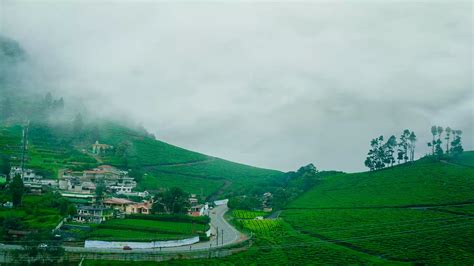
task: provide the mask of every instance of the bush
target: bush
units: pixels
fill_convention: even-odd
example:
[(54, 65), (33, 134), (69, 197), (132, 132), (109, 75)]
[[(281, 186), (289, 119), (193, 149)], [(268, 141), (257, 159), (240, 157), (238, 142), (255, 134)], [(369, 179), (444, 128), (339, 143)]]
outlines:
[(199, 233), (199, 241), (202, 242), (208, 241), (210, 240), (210, 236), (209, 238), (205, 233)]

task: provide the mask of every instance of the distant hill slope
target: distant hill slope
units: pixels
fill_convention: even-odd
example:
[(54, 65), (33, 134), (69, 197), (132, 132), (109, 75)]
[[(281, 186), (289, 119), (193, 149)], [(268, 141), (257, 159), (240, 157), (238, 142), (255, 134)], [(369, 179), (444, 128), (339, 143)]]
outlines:
[[(48, 177), (56, 177), (60, 168), (88, 169), (99, 164), (109, 164), (124, 169), (131, 169), (138, 181), (138, 188), (152, 190), (175, 186), (181, 187), (191, 193), (201, 194), (205, 197), (214, 194), (224, 194), (258, 184), (282, 176), (282, 172), (254, 167), (232, 162), (191, 151), (157, 140), (144, 130), (130, 128), (113, 122), (103, 122), (85, 126), (81, 132), (72, 132), (71, 126), (63, 125), (48, 126), (44, 124), (34, 123), (30, 125), (28, 157), (27, 166), (36, 169)], [(21, 126), (0, 126), (0, 151), (7, 153), (18, 159), (21, 153)], [(114, 146), (114, 150), (101, 156), (96, 156), (90, 153), (90, 147), (97, 140), (102, 143)], [(18, 163), (17, 159), (12, 163)]]
[(195, 193), (209, 195), (218, 191), (218, 187), (226, 186), (228, 190), (241, 190), (248, 186), (282, 176), (283, 172), (259, 168), (233, 162), (187, 150), (155, 139), (146, 133), (110, 123), (99, 127), (99, 137), (101, 142), (113, 145), (117, 148), (125, 143), (130, 146), (130, 152), (125, 163), (116, 153), (103, 158), (104, 162), (121, 167), (130, 166), (141, 169), (146, 175), (140, 181), (140, 187), (144, 189), (158, 189), (164, 184), (168, 186), (178, 186), (186, 188)]
[(318, 241), (322, 240), (327, 243), (331, 243), (377, 258), (383, 258), (389, 263), (401, 263), (443, 265), (449, 264), (472, 265), (474, 261), (474, 152), (466, 152), (459, 157), (444, 161), (437, 161), (429, 158), (425, 158), (415, 162), (373, 172), (334, 175), (293, 201), (281, 215), (294, 229)]
[(423, 159), (415, 162), (377, 171), (351, 174), (341, 174), (330, 177), (319, 185), (306, 193), (290, 204), (288, 208), (338, 208), (371, 207), (403, 206), (410, 205), (431, 205), (470, 201), (474, 201), (474, 169), (468, 166), (474, 164), (474, 152), (465, 152), (461, 157), (454, 159), (450, 162), (442, 162)]

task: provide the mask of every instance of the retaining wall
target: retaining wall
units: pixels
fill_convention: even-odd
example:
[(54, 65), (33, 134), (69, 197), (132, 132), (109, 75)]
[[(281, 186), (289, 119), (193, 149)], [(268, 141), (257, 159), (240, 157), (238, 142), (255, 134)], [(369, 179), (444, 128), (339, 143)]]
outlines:
[(189, 245), (199, 242), (199, 235), (194, 237), (185, 239), (177, 240), (160, 241), (144, 242), (117, 241), (108, 241), (90, 240), (86, 240), (84, 246), (86, 248), (112, 248), (123, 249), (124, 246), (128, 246), (133, 249), (148, 249), (164, 247), (176, 247), (180, 246)]

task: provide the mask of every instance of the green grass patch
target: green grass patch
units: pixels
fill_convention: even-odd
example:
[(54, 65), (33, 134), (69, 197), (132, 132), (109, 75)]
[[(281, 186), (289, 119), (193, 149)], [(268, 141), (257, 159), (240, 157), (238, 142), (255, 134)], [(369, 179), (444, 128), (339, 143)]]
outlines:
[(174, 234), (170, 234), (155, 232), (144, 231), (128, 229), (116, 229), (100, 228), (90, 233), (89, 239), (93, 240), (112, 241), (132, 241), (143, 242), (156, 241), (171, 240), (184, 239), (192, 236), (193, 235)]
[(156, 241), (163, 240), (182, 239), (198, 235), (198, 233), (207, 231), (209, 226), (206, 224), (187, 222), (165, 221), (138, 219), (112, 219), (94, 227), (94, 230), (89, 235), (89, 239), (109, 241)]

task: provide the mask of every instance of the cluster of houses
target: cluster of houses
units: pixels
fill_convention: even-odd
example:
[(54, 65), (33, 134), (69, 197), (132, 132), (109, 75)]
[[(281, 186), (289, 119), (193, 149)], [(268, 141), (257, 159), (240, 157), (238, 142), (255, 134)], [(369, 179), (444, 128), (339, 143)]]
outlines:
[(15, 166), (10, 168), (10, 177), (11, 181), (15, 176), (19, 176), (23, 179), (24, 186), (32, 192), (42, 192), (46, 187), (51, 188), (56, 188), (58, 183), (57, 180), (51, 179), (46, 179), (42, 176), (37, 174), (32, 170), (23, 168), (19, 166)]
[(116, 168), (108, 165), (103, 165), (90, 170), (82, 171), (70, 171), (68, 170), (59, 172), (59, 188), (62, 193), (67, 194), (75, 193), (82, 194), (94, 194), (98, 185), (102, 184), (106, 188), (107, 192), (115, 194), (132, 195), (137, 196), (138, 194), (131, 191), (137, 186), (134, 178), (128, 176), (128, 172)]
[[(102, 165), (93, 169), (82, 171), (60, 170), (58, 179), (46, 179), (39, 175), (30, 169), (23, 169), (20, 167), (12, 167), (10, 173), (11, 178), (17, 175), (21, 177), (26, 188), (33, 192), (41, 193), (45, 188), (57, 190), (62, 196), (67, 198), (72, 202), (76, 204), (77, 213), (72, 217), (73, 221), (87, 223), (100, 223), (106, 220), (114, 217), (118, 218), (133, 214), (141, 214), (146, 215), (150, 214), (153, 202), (148, 191), (138, 192), (134, 191), (137, 184), (134, 178), (128, 176), (128, 172), (109, 165)], [(196, 195), (192, 194), (189, 199), (190, 207), (187, 214), (194, 216), (200, 216), (205, 215), (209, 207), (203, 204), (199, 204)], [(96, 191), (99, 185), (103, 187), (105, 194), (115, 196), (104, 198), (98, 197)], [(136, 199), (142, 199), (138, 201), (133, 201), (126, 198), (130, 196)]]

